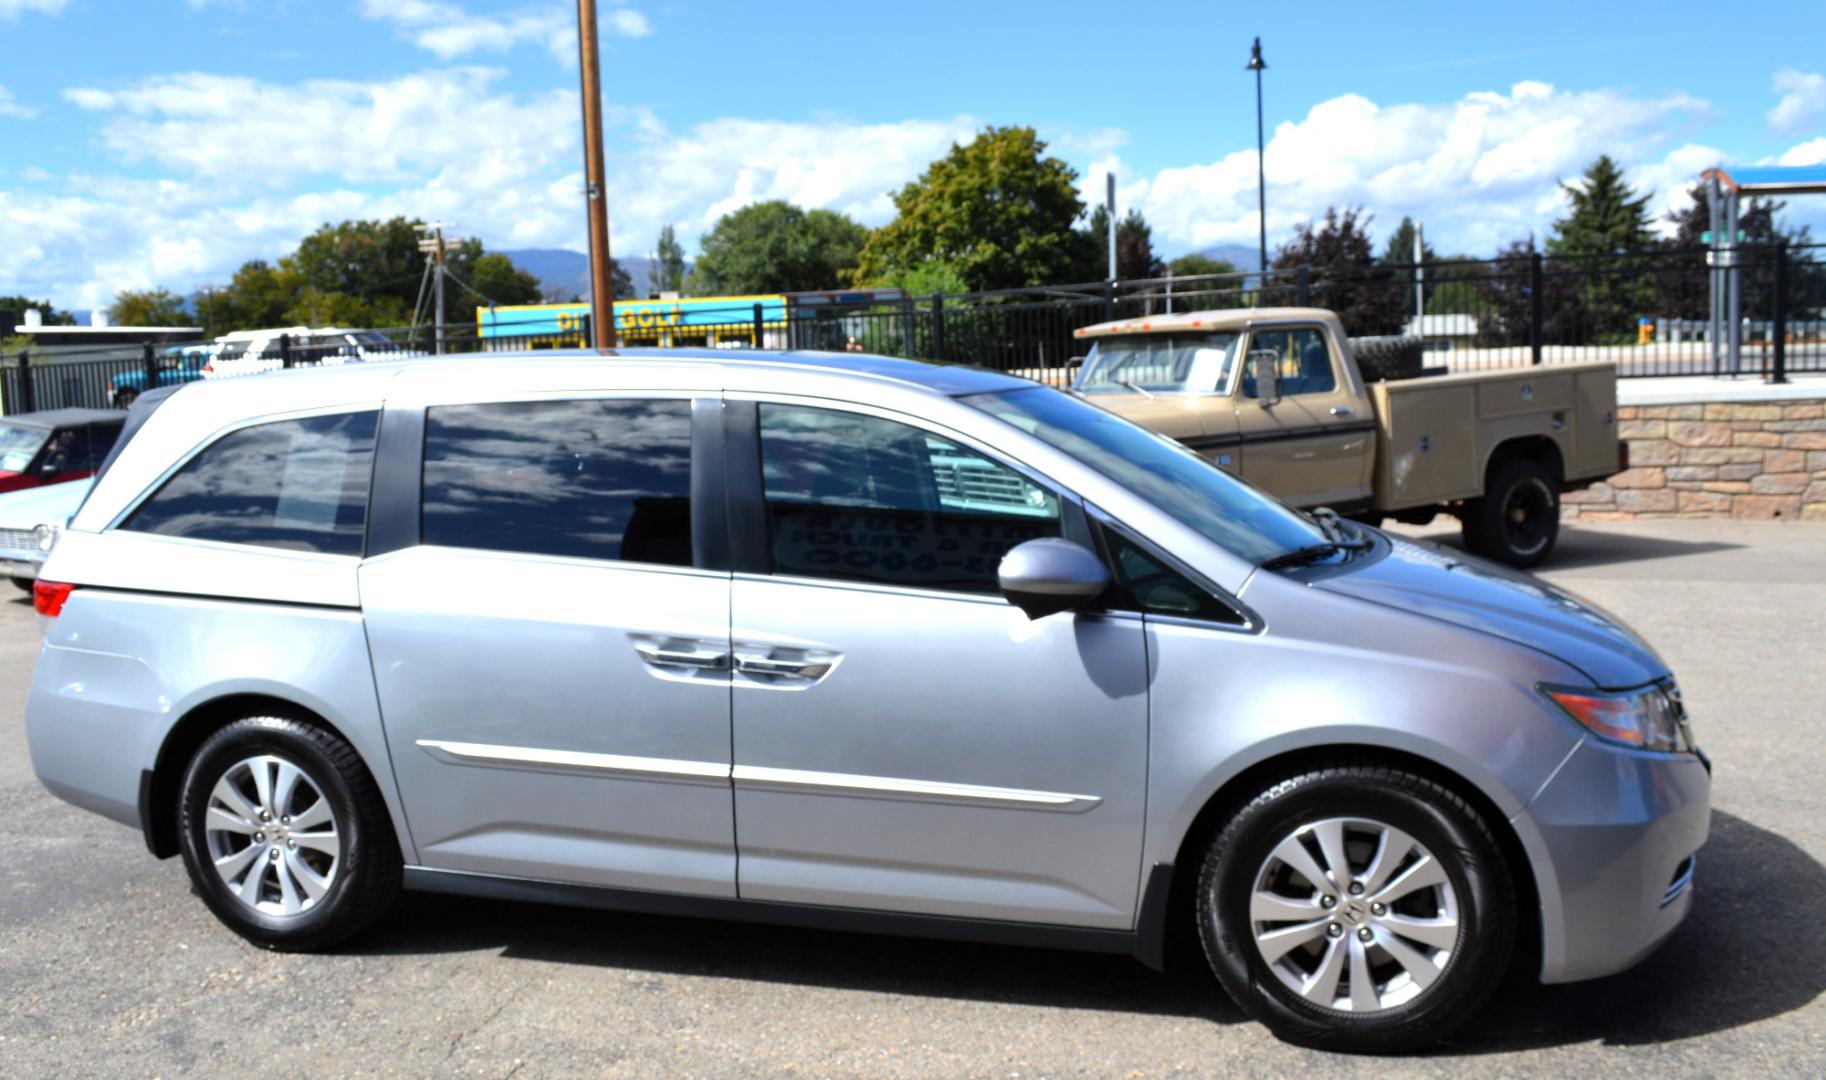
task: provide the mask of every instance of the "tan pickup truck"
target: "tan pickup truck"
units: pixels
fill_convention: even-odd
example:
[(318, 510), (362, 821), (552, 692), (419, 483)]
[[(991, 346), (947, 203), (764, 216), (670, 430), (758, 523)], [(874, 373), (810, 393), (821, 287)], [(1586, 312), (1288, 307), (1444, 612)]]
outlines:
[(1468, 549), (1514, 566), (1535, 566), (1550, 553), (1559, 533), (1559, 493), (1588, 485), (1627, 467), (1627, 448), (1617, 437), (1615, 368), (1606, 362), (1421, 376), (1417, 355), (1404, 371), (1392, 365), (1364, 372), (1335, 313), (1318, 308), (1263, 308), (1194, 312), (1110, 322), (1075, 332), (1088, 348), (1072, 390), (1125, 417), (1169, 436), (1297, 508), (1327, 507), (1358, 520), (1427, 523), (1441, 510), (1459, 517)]

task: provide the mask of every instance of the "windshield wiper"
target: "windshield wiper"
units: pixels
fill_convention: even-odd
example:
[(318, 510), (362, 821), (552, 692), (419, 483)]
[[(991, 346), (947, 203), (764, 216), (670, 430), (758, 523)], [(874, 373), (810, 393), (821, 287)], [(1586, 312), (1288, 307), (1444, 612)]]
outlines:
[(1366, 550), (1372, 543), (1367, 540), (1356, 541), (1328, 541), (1303, 546), (1270, 558), (1259, 565), (1263, 569), (1272, 570), (1307, 564), (1337, 553)]
[(1155, 400), (1155, 395), (1142, 387), (1132, 380), (1117, 380), (1118, 384), (1127, 388), (1143, 396), (1149, 400)]

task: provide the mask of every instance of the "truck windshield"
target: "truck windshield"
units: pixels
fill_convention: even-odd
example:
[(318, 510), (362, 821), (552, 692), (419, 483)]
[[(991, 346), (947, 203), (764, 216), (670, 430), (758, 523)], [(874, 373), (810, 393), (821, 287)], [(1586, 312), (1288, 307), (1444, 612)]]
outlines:
[(1316, 524), (1221, 470), (1180, 445), (1098, 407), (1051, 388), (1035, 388), (962, 396), (959, 400), (1031, 434), (1137, 494), (1183, 524), (1244, 559), (1258, 564), (1272, 557), (1329, 542)]
[(1141, 334), (1131, 337), (1106, 337), (1098, 339), (1083, 364), (1074, 389), (1082, 393), (1203, 393), (1222, 392), (1228, 385), (1240, 335), (1235, 333), (1187, 333), (1183, 334)]
[(27, 468), (47, 439), (50, 433), (44, 429), (21, 427), (0, 423), (0, 469), (9, 472), (22, 472)]

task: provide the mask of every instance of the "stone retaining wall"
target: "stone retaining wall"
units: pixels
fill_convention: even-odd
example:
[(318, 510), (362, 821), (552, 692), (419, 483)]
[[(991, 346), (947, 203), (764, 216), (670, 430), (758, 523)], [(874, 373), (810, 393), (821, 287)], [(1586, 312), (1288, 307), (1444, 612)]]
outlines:
[(1629, 441), (1631, 468), (1586, 490), (1563, 495), (1562, 519), (1612, 520), (1642, 518), (1741, 518), (1826, 520), (1826, 400), (1791, 401), (1621, 406), (1618, 412), (1620, 436)]

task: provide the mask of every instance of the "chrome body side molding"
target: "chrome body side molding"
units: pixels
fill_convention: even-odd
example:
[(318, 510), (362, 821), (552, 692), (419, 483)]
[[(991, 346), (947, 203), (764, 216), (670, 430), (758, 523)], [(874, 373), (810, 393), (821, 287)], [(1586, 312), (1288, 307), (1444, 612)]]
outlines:
[(1102, 802), (1101, 797), (966, 784), (740, 765), (733, 767), (719, 763), (429, 739), (419, 739), (415, 744), (438, 760), (451, 764), (679, 782), (709, 783), (733, 781), (739, 787), (760, 790), (787, 790), (869, 798), (1078, 813), (1093, 809)]

